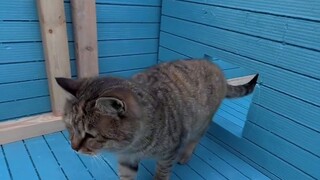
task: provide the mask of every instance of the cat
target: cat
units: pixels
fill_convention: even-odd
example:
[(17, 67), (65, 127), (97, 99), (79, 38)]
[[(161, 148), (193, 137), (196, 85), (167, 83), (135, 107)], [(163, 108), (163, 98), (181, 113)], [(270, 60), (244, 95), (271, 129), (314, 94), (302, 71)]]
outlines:
[(257, 80), (258, 74), (247, 84), (236, 86), (229, 85), (220, 69), (210, 61), (201, 59), (193, 59), (191, 60), (179, 60), (156, 65), (136, 75), (130, 79), (124, 79), (112, 77), (97, 77), (74, 80), (66, 78), (56, 78), (57, 83), (74, 97), (66, 101), (64, 121), (70, 134), (71, 145), (74, 150), (88, 154), (95, 154), (102, 150), (113, 152), (118, 155), (119, 167), (119, 176), (121, 180), (135, 179), (137, 174), (139, 161), (145, 158), (153, 158), (157, 160), (157, 166), (154, 180), (169, 179), (173, 165), (177, 162), (181, 164), (187, 163), (200, 139), (206, 131), (216, 111), (224, 98), (233, 98), (240, 97), (250, 94), (254, 89)]

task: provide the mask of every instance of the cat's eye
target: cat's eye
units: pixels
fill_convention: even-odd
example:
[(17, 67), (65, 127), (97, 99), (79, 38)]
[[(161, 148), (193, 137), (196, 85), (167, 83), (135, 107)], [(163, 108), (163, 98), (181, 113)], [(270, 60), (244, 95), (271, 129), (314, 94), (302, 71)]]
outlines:
[(90, 133), (86, 133), (85, 136), (85, 138), (94, 138), (96, 137), (91, 134)]

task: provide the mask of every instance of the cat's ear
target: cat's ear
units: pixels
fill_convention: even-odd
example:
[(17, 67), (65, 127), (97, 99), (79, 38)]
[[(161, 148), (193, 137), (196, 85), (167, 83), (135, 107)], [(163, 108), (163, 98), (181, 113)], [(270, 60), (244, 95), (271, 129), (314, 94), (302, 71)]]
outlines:
[(101, 111), (104, 114), (116, 116), (123, 116), (126, 111), (126, 104), (121, 100), (117, 98), (113, 97), (101, 97), (96, 100), (96, 102), (95, 107)]
[(73, 95), (74, 96), (76, 96), (76, 94), (79, 88), (80, 88), (81, 82), (79, 80), (75, 80), (68, 78), (55, 78), (57, 83), (61, 87), (66, 91)]

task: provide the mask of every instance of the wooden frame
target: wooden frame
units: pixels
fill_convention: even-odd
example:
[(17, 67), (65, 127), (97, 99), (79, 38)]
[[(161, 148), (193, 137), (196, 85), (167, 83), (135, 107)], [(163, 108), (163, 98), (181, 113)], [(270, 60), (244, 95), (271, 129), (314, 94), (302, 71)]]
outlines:
[(43, 114), (35, 116), (23, 118), (13, 121), (15, 120), (8, 121), (1, 123), (0, 124), (0, 145), (3, 144), (16, 141), (33, 137), (58, 131), (65, 129), (65, 126), (63, 122), (61, 117), (54, 116), (52, 113), (46, 113), (48, 114)]
[(96, 9), (95, 0), (71, 0), (72, 12), (72, 17), (74, 33), (75, 47), (75, 51), (76, 57), (78, 78), (97, 76), (99, 74), (98, 61), (97, 33), (96, 16)]
[(37, 4), (42, 36), (43, 46), (44, 52), (45, 54), (46, 68), (49, 86), (50, 95), (51, 99), (51, 104), (53, 115), (60, 116), (63, 114), (63, 109), (66, 99), (68, 95), (55, 81), (55, 77), (71, 77), (70, 62), (68, 45), (66, 23), (65, 19), (64, 4), (64, 0), (37, 0)]

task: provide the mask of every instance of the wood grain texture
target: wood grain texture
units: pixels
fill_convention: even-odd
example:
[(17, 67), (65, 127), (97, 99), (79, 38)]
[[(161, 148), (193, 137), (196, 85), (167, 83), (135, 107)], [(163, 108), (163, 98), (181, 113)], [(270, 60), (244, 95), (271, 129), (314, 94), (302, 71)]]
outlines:
[(35, 97), (38, 96), (44, 96), (49, 95), (49, 92), (47, 84), (48, 84), (47, 80), (39, 80), (37, 81), (27, 81), (18, 83), (0, 84), (0, 94), (2, 94), (2, 96), (0, 96), (0, 103), (3, 102), (22, 99)]
[(50, 93), (51, 101), (51, 107), (54, 115), (58, 116), (63, 114), (63, 109), (64, 105), (67, 95), (65, 91), (60, 87), (58, 85), (55, 80), (55, 77), (71, 77), (69, 54), (67, 36), (65, 17), (64, 4), (63, 0), (51, 1), (47, 1), (37, 0), (37, 2), (39, 17), (41, 27), (41, 31), (46, 62), (46, 67)]
[[(97, 0), (96, 2), (100, 4), (113, 4), (130, 5), (134, 5), (151, 6), (161, 6), (161, 1), (159, 0), (147, 0), (149, 1), (141, 0)], [(69, 2), (71, 0), (65, 0), (65, 2)]]
[[(229, 31), (196, 23), (181, 20), (174, 18), (163, 16), (161, 23), (162, 23), (161, 30), (167, 32), (199, 42), (242, 56), (250, 58), (254, 60), (266, 63), (286, 69), (302, 74), (320, 79), (319, 69), (320, 65), (320, 52), (318, 52), (272, 41), (269, 40)], [(184, 27), (189, 27), (187, 32)], [(288, 57), (290, 57), (290, 61), (288, 61)]]
[(256, 88), (257, 92), (254, 96), (253, 102), (273, 111), (285, 117), (289, 118), (293, 121), (315, 131), (320, 132), (320, 124), (319, 120), (320, 114), (320, 109), (319, 107), (306, 102), (301, 100), (285, 94), (273, 89), (263, 86), (259, 86)]
[(253, 143), (245, 139), (237, 137), (226, 130), (222, 127), (218, 125), (213, 123), (209, 129), (209, 134), (210, 134), (234, 150), (238, 153), (252, 161), (247, 161), (256, 168), (263, 172), (269, 176), (275, 179), (284, 178), (284, 179), (291, 178), (295, 179), (296, 178), (301, 179), (299, 178), (306, 179), (312, 179), (311, 177), (274, 155), (270, 154), (269, 152)]
[(118, 71), (134, 69), (143, 68), (149, 67), (156, 64), (157, 57), (157, 53), (152, 53), (148, 54), (142, 54), (134, 55), (120, 56), (112, 57), (100, 58), (99, 63), (100, 73), (105, 73)]
[[(116, 3), (108, 2), (107, 4), (101, 3), (96, 4), (97, 10), (97, 21), (100, 22), (159, 22), (160, 18), (160, 5), (153, 5), (152, 1), (133, 1), (126, 4), (125, 0), (124, 3)], [(4, 0), (1, 5), (0, 12), (0, 20), (21, 21), (35, 21), (39, 20), (35, 4), (27, 1), (16, 1)], [(71, 7), (70, 2), (65, 2), (64, 6), (66, 17), (66, 22), (71, 22), (72, 20)], [(113, 14), (117, 16), (105, 16), (106, 13)], [(147, 5), (151, 3), (151, 6)]]
[(14, 101), (15, 100), (11, 101), (0, 103), (0, 121), (13, 119), (16, 118), (20, 118), (24, 116), (28, 116), (37, 114), (42, 113), (46, 113), (51, 111), (50, 101), (50, 97), (48, 96), (39, 96), (41, 97), (36, 97)]
[(98, 61), (97, 33), (96, 16), (96, 9), (95, 0), (71, 0), (73, 28), (74, 30), (75, 46), (75, 50), (77, 66), (78, 78), (91, 77), (97, 76), (99, 74)]
[[(304, 126), (288, 118), (267, 109), (261, 106), (257, 105), (253, 105), (249, 111), (248, 121), (260, 126), (267, 130), (271, 133), (276, 135), (296, 145), (301, 148), (318, 156), (320, 156), (320, 148), (319, 143), (320, 145), (319, 137), (320, 139), (320, 133)], [(257, 116), (254, 114), (263, 114), (263, 116)]]
[(311, 0), (306, 3), (298, 0), (283, 1), (271, 2), (267, 0), (253, 1), (249, 2), (245, 0), (228, 0), (224, 1), (216, 0), (187, 0), (198, 3), (203, 3), (208, 5), (219, 6), (250, 11), (267, 14), (271, 14), (283, 16), (287, 16), (298, 19), (301, 18), (309, 20), (318, 21), (320, 20), (320, 2), (316, 0)]
[(232, 9), (219, 6), (210, 6), (203, 4), (170, 0), (163, 1), (163, 14), (203, 24), (249, 35), (268, 39), (285, 43), (313, 49), (320, 50), (320, 38), (313, 38), (316, 37), (320, 37), (320, 24), (317, 22), (286, 17), (267, 14), (264, 14), (236, 9)]
[[(119, 22), (132, 23), (136, 22), (149, 23), (160, 22), (160, 17), (161, 7), (135, 6), (113, 5), (103, 4), (99, 4), (96, 9), (97, 15), (97, 22), (102, 22), (106, 23), (113, 22)], [(110, 14), (109, 16), (105, 14)]]
[(7, 143), (16, 141), (33, 137), (58, 131), (65, 129), (65, 126), (63, 122), (61, 117), (53, 116), (53, 114), (49, 113), (45, 114), (43, 114), (35, 116), (23, 118), (13, 121), (9, 121), (0, 123), (0, 144), (5, 144)]
[(320, 177), (320, 158), (311, 153), (304, 150), (274, 134), (270, 133), (262, 128), (252, 123), (247, 122), (244, 131), (244, 137), (255, 143), (259, 146), (265, 149), (271, 153), (291, 164), (292, 164), (299, 169), (305, 173), (316, 179)]

